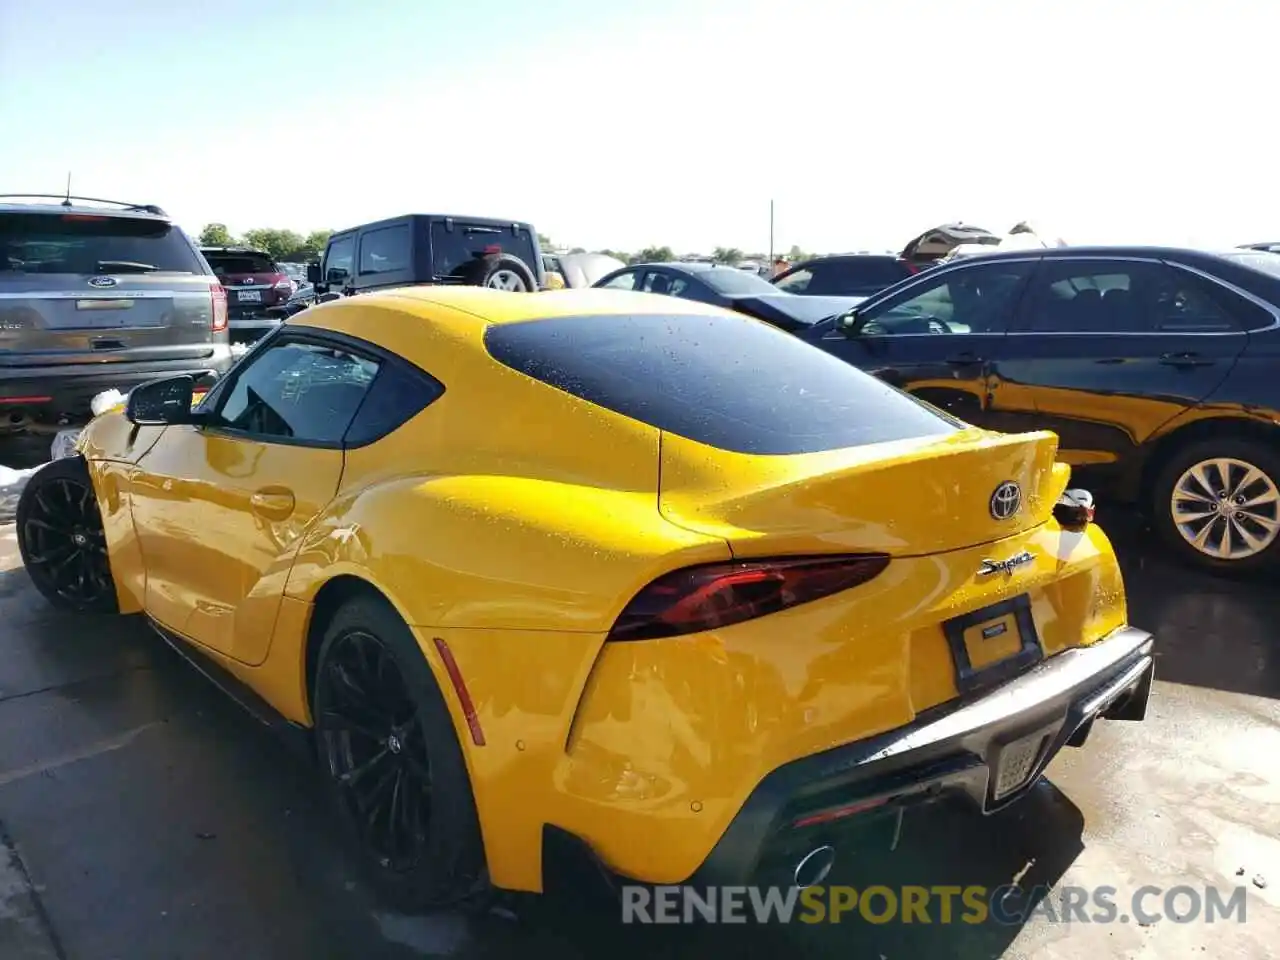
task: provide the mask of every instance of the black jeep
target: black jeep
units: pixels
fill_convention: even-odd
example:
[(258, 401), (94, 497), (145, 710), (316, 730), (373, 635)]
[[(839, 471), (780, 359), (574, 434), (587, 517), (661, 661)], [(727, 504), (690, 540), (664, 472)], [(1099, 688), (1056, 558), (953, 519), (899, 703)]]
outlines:
[[(320, 300), (392, 287), (437, 284), (460, 284), (526, 292), (543, 289), (547, 281), (537, 233), (529, 223), (436, 214), (413, 214), (363, 225), (331, 235), (321, 262), (307, 265), (307, 279), (313, 286), (313, 299)], [(305, 303), (287, 311), (297, 312)]]

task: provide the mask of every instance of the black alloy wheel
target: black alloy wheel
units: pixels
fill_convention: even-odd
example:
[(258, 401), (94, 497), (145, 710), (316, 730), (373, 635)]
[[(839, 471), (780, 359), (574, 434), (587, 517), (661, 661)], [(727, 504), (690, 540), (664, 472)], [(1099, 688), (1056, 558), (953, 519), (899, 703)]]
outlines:
[(118, 609), (115, 588), (109, 564), (105, 534), (94, 490), (83, 460), (77, 457), (53, 461), (30, 479), (20, 498), (16, 518), (20, 553), (30, 576), (43, 595), (58, 607), (79, 612), (114, 612)]
[(317, 755), (332, 793), (370, 877), (383, 898), (398, 908), (409, 912), (446, 906), (476, 908), (491, 895), (484, 846), (465, 756), (448, 706), (417, 637), (386, 599), (371, 589), (358, 589), (326, 617), (311, 681), (311, 707)]
[(432, 804), (431, 762), (418, 709), (392, 654), (375, 634), (355, 627), (336, 637), (329, 646), (323, 668), (317, 679), (317, 729), (327, 769), (339, 787), (347, 812), (357, 825), (367, 848), (382, 868), (402, 874), (420, 865), (427, 851)]

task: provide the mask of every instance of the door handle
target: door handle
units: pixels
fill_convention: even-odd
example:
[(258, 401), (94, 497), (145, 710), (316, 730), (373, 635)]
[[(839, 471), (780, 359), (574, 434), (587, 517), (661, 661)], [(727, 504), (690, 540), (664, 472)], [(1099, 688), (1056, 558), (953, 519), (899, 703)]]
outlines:
[(956, 366), (975, 365), (985, 363), (984, 359), (973, 354), (973, 353), (966, 352), (946, 357), (945, 363)]
[(292, 492), (279, 488), (264, 488), (253, 493), (250, 498), (250, 504), (253, 512), (270, 520), (282, 520), (291, 515), (295, 508), (296, 502)]
[(1214, 365), (1215, 361), (1193, 352), (1182, 352), (1180, 353), (1165, 353), (1160, 356), (1159, 362), (1164, 365), (1186, 368)]

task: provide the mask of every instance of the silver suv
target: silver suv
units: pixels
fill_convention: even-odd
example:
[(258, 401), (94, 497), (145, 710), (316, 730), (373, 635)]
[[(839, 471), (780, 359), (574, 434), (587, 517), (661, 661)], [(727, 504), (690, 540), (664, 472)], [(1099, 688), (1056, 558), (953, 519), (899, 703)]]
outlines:
[(125, 393), (141, 382), (190, 373), (201, 384), (211, 384), (231, 366), (226, 293), (196, 246), (159, 207), (73, 197), (0, 195), (0, 434), (50, 429), (88, 419), (93, 396), (113, 388)]

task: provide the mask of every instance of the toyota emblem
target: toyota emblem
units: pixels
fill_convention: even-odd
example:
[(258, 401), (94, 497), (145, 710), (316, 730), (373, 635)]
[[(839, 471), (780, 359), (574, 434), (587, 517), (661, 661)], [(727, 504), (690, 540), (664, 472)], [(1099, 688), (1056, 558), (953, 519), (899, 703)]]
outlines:
[(105, 288), (115, 286), (117, 282), (114, 278), (107, 276), (94, 276), (87, 281), (89, 285), (96, 288)]
[(997, 486), (990, 499), (989, 504), (990, 513), (993, 518), (999, 521), (1007, 520), (1015, 516), (1020, 511), (1022, 500), (1022, 492), (1018, 483), (1011, 481), (1006, 481)]

